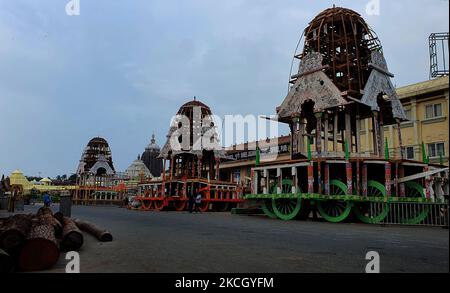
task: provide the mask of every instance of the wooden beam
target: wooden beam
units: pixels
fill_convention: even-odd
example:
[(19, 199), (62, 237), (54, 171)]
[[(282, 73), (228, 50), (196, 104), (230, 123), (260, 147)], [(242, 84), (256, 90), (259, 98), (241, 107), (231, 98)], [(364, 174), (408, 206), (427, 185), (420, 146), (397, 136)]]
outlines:
[[(356, 153), (358, 153), (358, 155), (361, 151), (361, 134), (360, 136), (361, 129), (360, 124), (361, 122), (359, 113), (358, 113), (356, 117), (356, 132), (355, 136), (356, 144)], [(359, 110), (357, 111), (359, 112)]]
[(349, 149), (347, 150), (351, 153), (353, 152), (352, 150), (353, 148), (351, 126), (351, 115), (349, 109), (347, 109), (345, 113), (345, 141), (347, 144)]
[(333, 121), (334, 122), (333, 133), (333, 151), (337, 153), (338, 149), (337, 150), (338, 142), (338, 111), (336, 110)]
[(328, 153), (329, 149), (328, 145), (329, 143), (329, 126), (328, 113), (325, 113), (324, 116), (324, 152), (327, 153)]

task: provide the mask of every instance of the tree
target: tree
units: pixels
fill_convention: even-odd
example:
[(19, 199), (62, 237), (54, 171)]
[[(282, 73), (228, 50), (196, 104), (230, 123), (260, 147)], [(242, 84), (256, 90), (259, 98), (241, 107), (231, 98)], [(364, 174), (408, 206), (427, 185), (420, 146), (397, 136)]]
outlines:
[(72, 184), (76, 184), (77, 176), (76, 174), (72, 174), (68, 179), (69, 183)]

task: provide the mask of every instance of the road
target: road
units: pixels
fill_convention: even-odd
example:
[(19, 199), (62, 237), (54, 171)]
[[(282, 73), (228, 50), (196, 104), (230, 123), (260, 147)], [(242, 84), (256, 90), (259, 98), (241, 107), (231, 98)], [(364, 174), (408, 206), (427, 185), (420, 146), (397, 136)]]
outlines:
[[(75, 206), (72, 210), (72, 216), (95, 223), (100, 226), (110, 228), (115, 240), (109, 243), (101, 243), (85, 233), (85, 244), (80, 252), (81, 272), (115, 272), (132, 273), (136, 272), (155, 273), (165, 272), (186, 273), (194, 272), (241, 273), (265, 273), (286, 272), (293, 273), (364, 272), (367, 262), (364, 257), (368, 251), (377, 251), (380, 256), (381, 273), (412, 272), (449, 272), (449, 231), (442, 228), (367, 225), (361, 224), (336, 224), (317, 222), (291, 221), (287, 222), (269, 219), (262, 216), (241, 216), (228, 213), (215, 213), (195, 214), (171, 212), (137, 212), (115, 207), (97, 207)], [(67, 261), (62, 254), (58, 263), (50, 272), (64, 272)], [(38, 207), (27, 206), (25, 212), (34, 212)], [(0, 218), (7, 215), (4, 211), (0, 211)], [(58, 206), (52, 207), (57, 212)]]

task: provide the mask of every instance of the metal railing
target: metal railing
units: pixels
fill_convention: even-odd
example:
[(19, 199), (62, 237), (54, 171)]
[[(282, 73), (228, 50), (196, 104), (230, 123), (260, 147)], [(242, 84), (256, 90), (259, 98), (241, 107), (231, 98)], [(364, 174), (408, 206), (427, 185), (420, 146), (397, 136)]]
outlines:
[(388, 208), (387, 216), (379, 224), (407, 225), (424, 226), (449, 227), (449, 204), (448, 203), (388, 203), (382, 204), (374, 202), (370, 202), (370, 214), (376, 215), (382, 213), (384, 209)]

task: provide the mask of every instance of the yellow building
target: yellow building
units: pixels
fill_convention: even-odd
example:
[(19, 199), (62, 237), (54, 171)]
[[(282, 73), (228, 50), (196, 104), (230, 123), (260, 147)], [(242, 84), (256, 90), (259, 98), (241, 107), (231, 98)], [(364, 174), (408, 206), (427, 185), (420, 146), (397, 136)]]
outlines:
[[(430, 159), (430, 163), (439, 163), (442, 157), (444, 164), (448, 165), (449, 151), (449, 77), (446, 76), (396, 89), (404, 108), (409, 121), (401, 123), (402, 140), (404, 151), (404, 158), (412, 160), (422, 160), (422, 142), (425, 146), (425, 150)], [(391, 157), (400, 157), (400, 147), (398, 139), (398, 127), (396, 125), (392, 126), (384, 127), (384, 135), (389, 144), (390, 154)], [(373, 151), (367, 149), (366, 145), (372, 145), (372, 126), (370, 120), (365, 120), (361, 122), (361, 144), (363, 153)]]
[(47, 178), (42, 179), (39, 183), (35, 182), (30, 182), (24, 175), (20, 170), (14, 170), (9, 177), (11, 186), (19, 186), (25, 195), (29, 194), (34, 190), (41, 192), (48, 192), (52, 191), (54, 192), (58, 192), (66, 190), (72, 190), (77, 188), (77, 186), (61, 186), (51, 185), (51, 180)]

